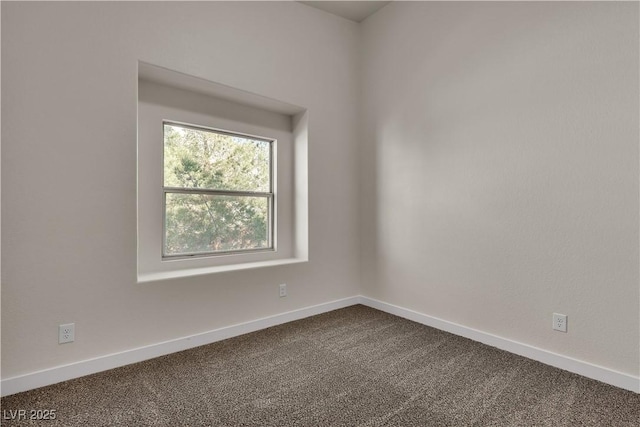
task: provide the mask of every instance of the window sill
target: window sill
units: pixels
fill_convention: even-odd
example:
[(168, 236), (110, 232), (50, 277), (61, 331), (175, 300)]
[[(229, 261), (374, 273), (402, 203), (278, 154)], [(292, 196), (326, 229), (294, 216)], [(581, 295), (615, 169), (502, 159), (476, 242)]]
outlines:
[(276, 266), (308, 262), (307, 258), (287, 258), (283, 259), (265, 261), (208, 267), (185, 269), (162, 272), (138, 274), (137, 282), (142, 283), (153, 282), (188, 277), (204, 275), (227, 272)]

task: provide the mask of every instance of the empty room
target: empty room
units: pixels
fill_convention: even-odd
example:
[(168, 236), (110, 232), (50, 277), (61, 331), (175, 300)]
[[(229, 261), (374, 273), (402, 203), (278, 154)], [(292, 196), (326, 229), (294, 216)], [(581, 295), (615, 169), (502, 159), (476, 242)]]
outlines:
[(1, 1), (1, 139), (0, 143), (1, 225), (1, 424), (51, 426), (640, 426), (640, 2), (365, 1)]

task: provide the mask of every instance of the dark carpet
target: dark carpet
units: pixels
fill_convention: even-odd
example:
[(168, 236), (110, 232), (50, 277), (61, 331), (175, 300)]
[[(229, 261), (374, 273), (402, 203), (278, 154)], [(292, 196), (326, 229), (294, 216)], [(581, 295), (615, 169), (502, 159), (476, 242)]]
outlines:
[(1, 425), (86, 426), (514, 426), (640, 426), (640, 395), (617, 388), (363, 306), (354, 306), (197, 348), (27, 392), (2, 398), (3, 419), (13, 409), (56, 409), (56, 419), (51, 421), (12, 421), (4, 419)]

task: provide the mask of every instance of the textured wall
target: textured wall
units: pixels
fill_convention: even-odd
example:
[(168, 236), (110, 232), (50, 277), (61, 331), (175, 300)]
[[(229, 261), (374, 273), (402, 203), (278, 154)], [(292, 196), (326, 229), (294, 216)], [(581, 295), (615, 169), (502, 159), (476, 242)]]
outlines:
[[(144, 2), (2, 3), (2, 137), (3, 141), (2, 172), (2, 374), (3, 378), (184, 336), (353, 295), (359, 294), (357, 163), (357, 69), (358, 25), (294, 2)], [(310, 263), (212, 275), (136, 285), (136, 92), (138, 59), (308, 108), (310, 116)], [(57, 324), (76, 322), (76, 343), (60, 346), (57, 342)], [(278, 299), (277, 284), (289, 283), (289, 297)]]
[[(639, 367), (638, 186), (638, 3), (494, 3), (394, 2), (363, 23), (363, 192), (363, 276), (367, 295), (456, 323), (637, 376)], [(569, 315), (569, 332), (565, 334), (550, 330), (553, 311)]]

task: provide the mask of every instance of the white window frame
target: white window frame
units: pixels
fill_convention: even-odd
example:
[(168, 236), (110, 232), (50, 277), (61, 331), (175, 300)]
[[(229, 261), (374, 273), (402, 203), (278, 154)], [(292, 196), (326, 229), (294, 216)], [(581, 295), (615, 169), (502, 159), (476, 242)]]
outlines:
[[(277, 220), (276, 215), (276, 202), (275, 175), (274, 171), (277, 140), (270, 138), (227, 130), (219, 129), (197, 124), (186, 123), (173, 120), (162, 120), (164, 145), (164, 126), (169, 125), (201, 131), (262, 141), (269, 144), (269, 192), (223, 190), (217, 189), (171, 187), (164, 186), (164, 149), (162, 163), (163, 168), (162, 185), (162, 224), (163, 228), (162, 253), (163, 260), (189, 259), (195, 257), (217, 256), (235, 254), (277, 251), (276, 238), (277, 234), (276, 229)], [(253, 248), (233, 250), (190, 253), (171, 255), (166, 254), (166, 238), (167, 234), (166, 223), (166, 197), (168, 193), (175, 194), (201, 194), (231, 196), (263, 197), (268, 199), (268, 218), (267, 222), (268, 232), (267, 239), (268, 243), (266, 248)]]

